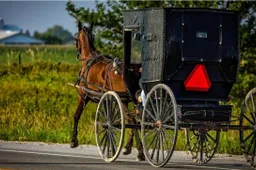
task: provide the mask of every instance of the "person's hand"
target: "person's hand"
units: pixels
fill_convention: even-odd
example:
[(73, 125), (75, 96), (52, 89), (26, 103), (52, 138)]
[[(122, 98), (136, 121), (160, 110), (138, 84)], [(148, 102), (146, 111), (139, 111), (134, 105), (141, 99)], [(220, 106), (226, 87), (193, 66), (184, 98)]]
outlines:
[(139, 70), (139, 72), (142, 72), (142, 67), (140, 67)]

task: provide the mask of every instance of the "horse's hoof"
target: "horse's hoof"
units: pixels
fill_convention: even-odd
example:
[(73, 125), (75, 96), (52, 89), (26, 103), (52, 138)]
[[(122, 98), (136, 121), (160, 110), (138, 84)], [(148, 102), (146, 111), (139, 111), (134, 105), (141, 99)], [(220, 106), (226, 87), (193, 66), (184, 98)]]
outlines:
[(131, 154), (132, 150), (132, 148), (131, 147), (127, 147), (127, 149), (126, 147), (123, 153), (123, 155), (127, 155)]
[(72, 141), (70, 145), (71, 148), (75, 148), (79, 146), (78, 141)]
[(139, 152), (137, 156), (136, 162), (137, 161), (145, 161), (145, 156), (143, 152)]

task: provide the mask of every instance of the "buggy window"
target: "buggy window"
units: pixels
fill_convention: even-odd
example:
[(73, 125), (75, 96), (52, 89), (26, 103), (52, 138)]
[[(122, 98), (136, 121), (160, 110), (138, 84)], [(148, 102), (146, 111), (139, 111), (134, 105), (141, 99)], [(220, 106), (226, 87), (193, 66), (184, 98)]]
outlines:
[(142, 63), (141, 62), (141, 49), (140, 34), (136, 33), (137, 32), (132, 32), (132, 36), (131, 51), (131, 63), (136, 64)]

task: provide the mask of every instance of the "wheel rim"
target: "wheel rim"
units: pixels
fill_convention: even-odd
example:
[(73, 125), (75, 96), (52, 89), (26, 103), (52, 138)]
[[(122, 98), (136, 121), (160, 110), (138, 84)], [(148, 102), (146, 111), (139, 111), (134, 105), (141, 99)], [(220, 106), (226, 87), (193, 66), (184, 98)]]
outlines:
[(124, 135), (125, 126), (123, 114), (123, 106), (121, 101), (118, 95), (114, 92), (106, 92), (102, 97), (98, 105), (95, 121), (95, 129), (96, 141), (100, 155), (107, 162), (111, 162), (113, 161), (119, 156), (122, 146)]
[[(240, 136), (241, 148), (244, 155), (249, 165), (250, 165), (255, 168), (256, 168), (255, 156), (256, 152), (256, 88), (254, 88), (248, 93), (242, 106), (241, 112), (240, 117), (241, 115), (240, 121), (240, 125), (241, 127), (240, 132)], [(243, 129), (243, 127), (248, 127), (245, 129)]]
[(186, 129), (186, 135), (187, 147), (191, 155), (193, 160), (197, 163), (201, 163), (200, 164), (209, 162), (211, 160), (215, 153), (217, 149), (219, 141), (220, 131), (208, 131), (204, 129), (196, 130), (192, 130)]
[(172, 92), (168, 86), (160, 84), (152, 88), (147, 97), (142, 117), (141, 127), (142, 131), (142, 141), (146, 158), (150, 164), (156, 167), (160, 167), (166, 164), (169, 160), (174, 150), (177, 138), (178, 125), (177, 110), (177, 106), (175, 98)]

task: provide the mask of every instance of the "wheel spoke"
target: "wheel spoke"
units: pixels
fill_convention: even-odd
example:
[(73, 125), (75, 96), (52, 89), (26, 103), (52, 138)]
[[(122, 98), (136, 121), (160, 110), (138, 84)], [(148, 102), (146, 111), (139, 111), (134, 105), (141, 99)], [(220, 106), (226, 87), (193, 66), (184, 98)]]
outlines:
[(255, 124), (245, 115), (243, 115), (244, 118), (253, 125)]
[(157, 134), (155, 134), (153, 138), (150, 142), (148, 147), (147, 147), (149, 150), (152, 145), (154, 141), (157, 136)]
[(156, 141), (150, 156), (151, 159), (153, 159), (155, 152), (156, 147), (158, 142), (158, 138), (159, 138), (158, 134), (156, 134)]
[(169, 120), (174, 116), (174, 112), (171, 112), (171, 115), (170, 115), (162, 121), (163, 124), (167, 122)]
[(251, 148), (253, 143), (254, 143), (255, 137), (255, 135), (254, 135), (252, 140), (249, 145), (247, 151), (247, 153), (250, 153)]
[(200, 135), (200, 161), (203, 162), (203, 141), (204, 143), (203, 135)]
[[(205, 137), (207, 147), (209, 150), (207, 151), (211, 152), (214, 148), (211, 147), (211, 143), (209, 141), (207, 135), (206, 138)], [(208, 133), (207, 132), (207, 134), (208, 134)], [(208, 145), (207, 146), (207, 144), (208, 144)], [(207, 150), (207, 149), (206, 148), (206, 150)]]
[(99, 125), (104, 126), (105, 124), (99, 121), (97, 121), (96, 124)]
[[(113, 125), (115, 120), (116, 121), (116, 118), (118, 118), (119, 117), (119, 119), (118, 120), (121, 120), (121, 118), (119, 117), (119, 114), (116, 113), (116, 114), (114, 114), (113, 118), (112, 119), (111, 122)], [(114, 112), (115, 113), (115, 112)]]
[(157, 153), (156, 158), (158, 164), (159, 161), (159, 157), (160, 147), (161, 143), (160, 145), (161, 139), (160, 140), (161, 136), (159, 132), (158, 134), (158, 138), (157, 147)]
[[(193, 134), (190, 138), (189, 141), (192, 141), (192, 138), (193, 140), (196, 136), (197, 138), (197, 136)], [(188, 133), (189, 133), (189, 132), (188, 131)]]
[(162, 125), (163, 128), (175, 130), (175, 125)]
[(246, 143), (247, 140), (252, 137), (253, 134), (254, 136), (254, 132), (251, 132), (250, 135), (249, 135), (241, 142)]
[(191, 149), (193, 152), (194, 148), (195, 147), (196, 147), (199, 142), (199, 136), (197, 136), (197, 138), (195, 142), (194, 142), (192, 147)]
[(102, 133), (106, 131), (106, 129), (104, 129), (97, 134), (99, 137)]
[[(151, 96), (149, 96), (149, 99), (151, 104), (151, 108), (152, 108), (154, 113), (158, 113), (157, 112), (155, 109), (154, 104), (151, 98)], [(145, 109), (149, 112), (147, 108)], [(152, 115), (152, 117), (156, 117), (154, 116)], [(153, 119), (156, 120), (156, 118)], [(151, 111), (150, 113), (152, 114)]]
[(150, 111), (146, 108), (145, 109), (150, 116), (155, 122), (156, 120), (156, 119)]
[(103, 155), (105, 155), (105, 151), (107, 143), (108, 143), (107, 136), (107, 132), (104, 134), (106, 134), (104, 139), (104, 143), (102, 151)]
[(162, 97), (163, 93), (162, 95), (163, 92), (161, 87), (160, 92), (160, 105), (159, 114), (159, 118), (157, 119), (161, 119), (162, 117), (163, 112), (162, 114), (163, 103), (163, 95)]
[(113, 122), (112, 121), (112, 125), (116, 125), (118, 122), (120, 125), (121, 121), (121, 118), (118, 119)]
[(106, 136), (106, 132), (107, 134), (106, 130), (103, 136), (103, 137), (99, 143), (100, 147), (102, 145), (105, 140)]
[(157, 94), (157, 92), (155, 89), (154, 94), (155, 94), (156, 108), (157, 112), (155, 112), (156, 114), (156, 119), (159, 119), (159, 106)]
[(109, 136), (110, 134), (111, 148), (113, 156), (112, 154), (113, 157), (114, 155), (115, 154), (117, 149), (116, 150), (116, 145), (112, 132), (110, 132)]
[(106, 122), (106, 117), (104, 116), (105, 114), (100, 111), (98, 111), (99, 113), (99, 118), (98, 118), (99, 120), (101, 116), (104, 120), (102, 120)]
[(116, 138), (119, 142), (120, 139), (114, 131), (112, 131), (112, 134), (114, 138), (114, 141)]
[(253, 157), (252, 161), (254, 162), (255, 153), (256, 149), (256, 138), (254, 138), (253, 145), (254, 143), (253, 148), (252, 157)]
[(163, 138), (163, 136), (161, 130), (160, 133), (160, 142), (161, 146), (162, 158), (163, 162), (165, 158), (164, 153), (164, 146), (163, 141), (164, 143)]
[(106, 96), (106, 100), (104, 101), (106, 101), (106, 105), (107, 115), (107, 121), (111, 120), (110, 119), (109, 115), (110, 115), (109, 111), (110, 113), (109, 106), (109, 101), (108, 103), (109, 99), (108, 101), (108, 96)]
[(162, 120), (165, 120), (167, 115), (170, 113), (170, 109), (172, 113), (173, 109), (172, 101), (170, 101), (165, 110), (164, 117), (163, 115)]
[(215, 144), (217, 142), (216, 139), (215, 139), (208, 133), (206, 133), (206, 137), (207, 135)]
[(155, 132), (156, 132), (157, 129), (155, 128), (154, 130), (147, 134), (145, 132), (145, 136), (144, 137), (146, 138)]
[(162, 130), (162, 131), (169, 140), (171, 143), (173, 140), (169, 134), (163, 129)]
[(114, 126), (109, 126), (114, 130), (119, 131), (121, 134), (121, 129)]
[(161, 103), (163, 104), (162, 108), (163, 108), (160, 119), (163, 120), (165, 115), (167, 111), (166, 109), (167, 99), (168, 94), (166, 90), (165, 93), (164, 101)]
[(107, 151), (107, 158), (108, 158), (111, 156), (109, 155), (110, 151), (110, 144), (111, 140), (110, 142), (109, 131), (107, 137), (108, 137), (107, 140), (108, 138), (107, 142), (108, 140)]

